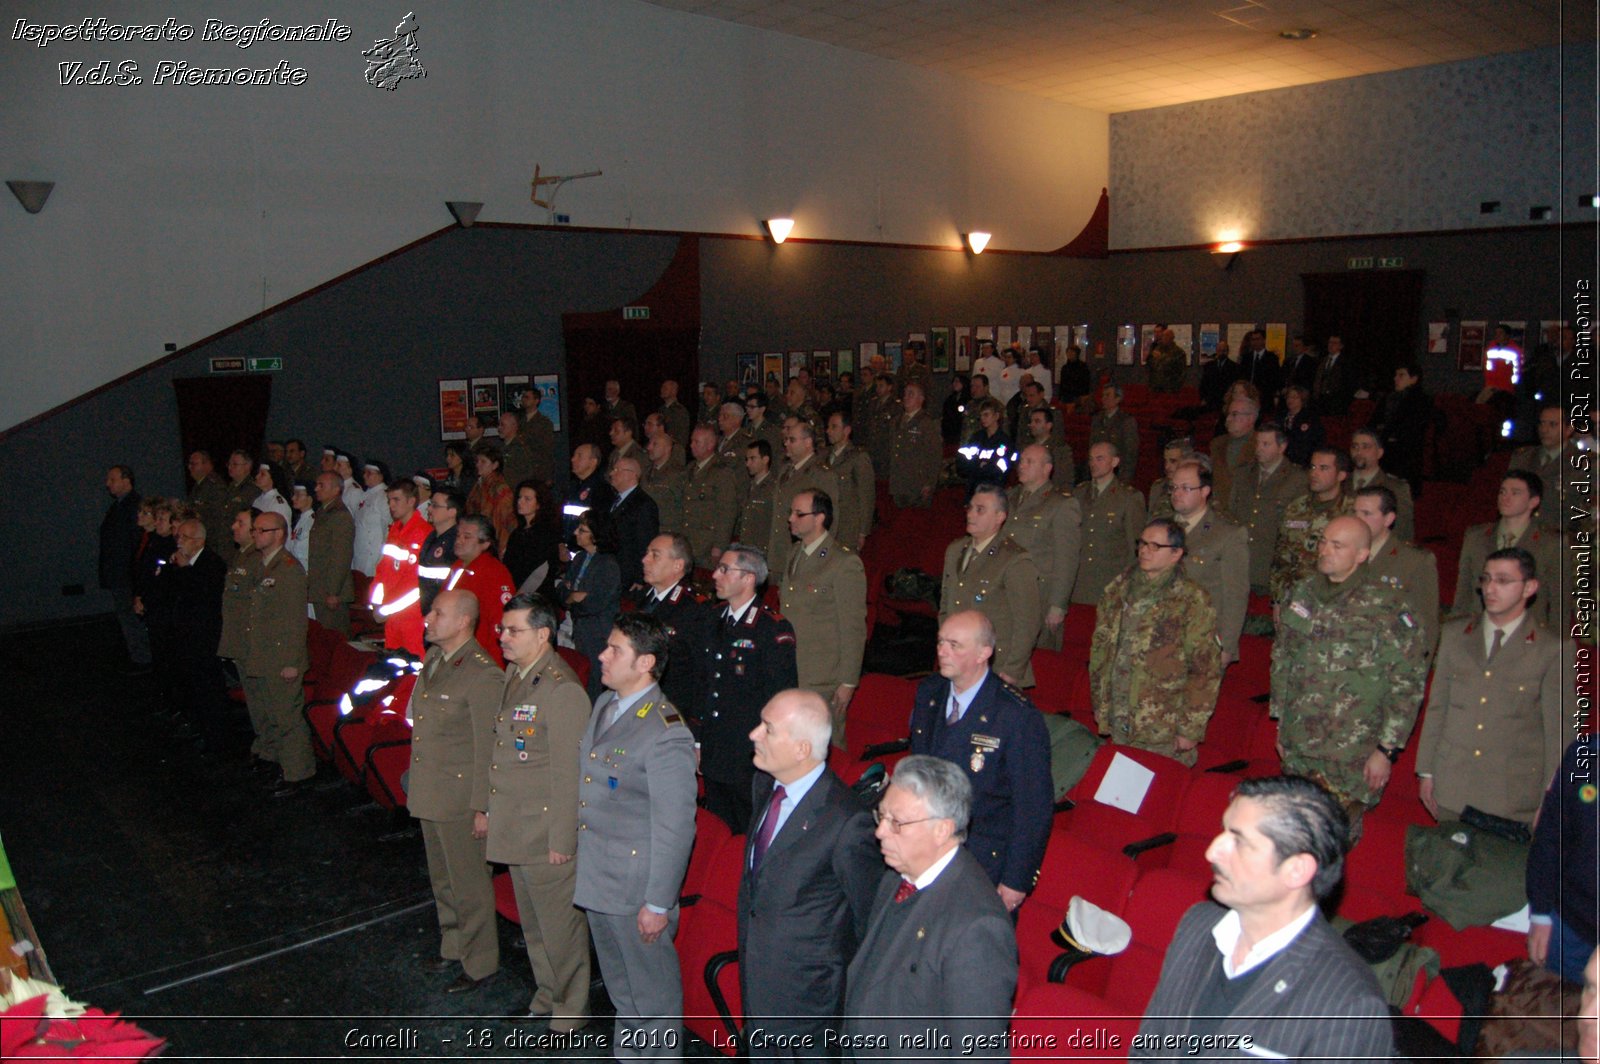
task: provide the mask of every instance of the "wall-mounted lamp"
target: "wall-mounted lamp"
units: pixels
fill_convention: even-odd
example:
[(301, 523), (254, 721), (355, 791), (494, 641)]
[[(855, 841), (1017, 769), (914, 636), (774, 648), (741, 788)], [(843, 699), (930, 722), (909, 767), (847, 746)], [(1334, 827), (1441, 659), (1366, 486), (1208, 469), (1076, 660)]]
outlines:
[(1592, 209), (1600, 207), (1600, 195), (1581, 195), (1579, 198), (1579, 207), (1586, 208)]
[(37, 214), (41, 212), (54, 187), (54, 183), (46, 181), (8, 180), (6, 183), (26, 211), (31, 214)]
[(483, 203), (479, 202), (455, 201), (447, 201), (445, 205), (462, 229), (472, 227), (477, 216), (481, 210)]
[(763, 229), (775, 244), (783, 244), (793, 230), (795, 224), (793, 218), (773, 218), (763, 220), (761, 224)]
[(1240, 242), (1231, 241), (1217, 245), (1211, 252), (1213, 260), (1220, 270), (1226, 271), (1230, 268), (1238, 254), (1244, 247)]
[(981, 255), (990, 242), (992, 234), (985, 231), (972, 231), (961, 235), (964, 244), (972, 255)]

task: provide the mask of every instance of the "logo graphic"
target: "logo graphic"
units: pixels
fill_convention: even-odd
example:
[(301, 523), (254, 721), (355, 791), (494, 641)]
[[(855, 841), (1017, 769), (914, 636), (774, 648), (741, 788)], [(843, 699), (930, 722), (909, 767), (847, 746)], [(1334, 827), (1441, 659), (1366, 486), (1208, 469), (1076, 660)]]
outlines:
[(394, 92), (401, 80), (426, 77), (426, 71), (416, 57), (417, 47), (416, 35), (418, 26), (413, 12), (409, 12), (396, 27), (394, 38), (377, 40), (373, 46), (362, 53), (367, 60), (365, 80), (373, 86)]

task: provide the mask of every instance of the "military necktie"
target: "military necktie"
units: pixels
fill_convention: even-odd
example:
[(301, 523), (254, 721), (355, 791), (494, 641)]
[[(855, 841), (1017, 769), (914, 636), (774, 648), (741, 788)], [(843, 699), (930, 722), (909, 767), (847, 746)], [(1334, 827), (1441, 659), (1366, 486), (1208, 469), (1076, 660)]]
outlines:
[(1505, 635), (1505, 630), (1496, 626), (1494, 633), (1487, 660), (1492, 662), (1502, 647)]
[(974, 546), (969, 543), (963, 550), (960, 566), (960, 571), (964, 573), (977, 553)]
[(947, 710), (946, 719), (946, 724), (952, 726), (960, 721), (961, 714), (960, 705), (956, 695), (952, 692)]

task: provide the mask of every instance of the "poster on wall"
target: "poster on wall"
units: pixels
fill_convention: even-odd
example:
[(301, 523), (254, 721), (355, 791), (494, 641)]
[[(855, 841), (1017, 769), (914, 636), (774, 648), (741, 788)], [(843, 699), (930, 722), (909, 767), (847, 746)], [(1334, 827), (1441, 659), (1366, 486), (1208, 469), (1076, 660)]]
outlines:
[(739, 387), (741, 391), (754, 388), (758, 389), (762, 387), (761, 364), (761, 354), (753, 352), (738, 353), (736, 357)]
[(1131, 324), (1125, 324), (1118, 327), (1115, 362), (1119, 365), (1130, 366), (1135, 364), (1136, 350), (1138, 343), (1138, 332), (1137, 327)]
[(903, 349), (902, 341), (885, 341), (882, 346), (886, 371), (898, 373), (902, 365)]
[(1138, 344), (1138, 362), (1142, 365), (1148, 361), (1149, 352), (1155, 341), (1155, 333), (1158, 326), (1154, 322), (1140, 325)]
[(1194, 354), (1193, 326), (1189, 324), (1174, 324), (1167, 326), (1172, 330), (1174, 343), (1184, 351), (1186, 364), (1193, 365), (1195, 361)]
[(869, 372), (873, 358), (878, 357), (880, 353), (879, 344), (874, 341), (859, 342), (859, 357), (858, 364), (863, 372)]
[(488, 415), (492, 424), (486, 430), (486, 435), (499, 436), (498, 416), (501, 411), (500, 398), (500, 381), (498, 377), (481, 377), (471, 379), (471, 399), (473, 416)]
[(1197, 351), (1198, 361), (1204, 364), (1215, 360), (1219, 342), (1221, 338), (1221, 328), (1219, 323), (1202, 323), (1200, 327), (1199, 341)]
[(1054, 365), (1054, 332), (1052, 326), (1043, 325), (1034, 327), (1034, 336), (1033, 345), (1040, 353), (1041, 363), (1048, 367)]
[(835, 351), (835, 368), (837, 373), (841, 375), (848, 373), (854, 375), (855, 365), (854, 359), (855, 353), (853, 349), (843, 348)]
[(533, 384), (542, 393), (538, 408), (552, 423), (554, 430), (559, 433), (562, 429), (562, 397), (560, 393), (559, 374), (543, 374), (534, 376)]
[(976, 327), (974, 335), (974, 354), (976, 358), (976, 348), (981, 347), (985, 341), (992, 342), (995, 340), (995, 327), (986, 325)]
[(439, 379), (438, 384), (438, 400), (440, 435), (442, 441), (460, 440), (466, 437), (465, 425), (469, 414), (469, 382), (465, 379)]
[(1241, 352), (1244, 348), (1244, 339), (1256, 326), (1252, 323), (1231, 322), (1227, 326), (1226, 337), (1230, 352)]
[(930, 330), (929, 364), (933, 373), (949, 373), (951, 366), (951, 329), (947, 327), (935, 327)]
[(1568, 321), (1564, 320), (1541, 320), (1539, 341), (1547, 345), (1559, 356), (1561, 349), (1561, 334), (1568, 326)]
[(1265, 327), (1266, 338), (1264, 347), (1275, 355), (1280, 363), (1284, 363), (1287, 346), (1287, 323), (1277, 322), (1279, 323), (1268, 323)]
[(1033, 344), (1033, 327), (1026, 325), (1018, 325), (1015, 330), (1016, 342), (1020, 350), (1027, 351)]
[(787, 355), (787, 360), (785, 376), (785, 382), (796, 376), (802, 368), (807, 368), (808, 358), (806, 351), (790, 351)]
[(955, 354), (954, 367), (956, 373), (970, 373), (972, 365), (972, 330), (970, 326), (959, 326), (954, 329)]
[(502, 388), (501, 400), (505, 411), (522, 410), (522, 394), (528, 390), (530, 379), (528, 375), (506, 375), (501, 378)]
[(812, 352), (811, 370), (814, 380), (831, 382), (833, 374), (833, 352), (829, 350), (818, 350)]
[(1487, 325), (1486, 321), (1460, 321), (1457, 355), (1457, 369), (1466, 372), (1481, 372), (1484, 367), (1484, 353), (1487, 334)]
[(1428, 354), (1441, 355), (1449, 354), (1449, 323), (1445, 321), (1430, 321), (1428, 325), (1428, 333), (1427, 350)]
[[(1085, 324), (1079, 324), (1072, 327), (1072, 345), (1078, 347), (1082, 358), (1087, 361), (1090, 353), (1089, 340), (1089, 326)], [(1103, 358), (1104, 354), (1103, 347), (1095, 350), (1096, 355)], [(1063, 362), (1066, 357), (1063, 353)]]
[(1052, 365), (1058, 369), (1066, 360), (1066, 349), (1073, 344), (1073, 326), (1057, 325), (1053, 331), (1053, 337), (1054, 359)]
[(784, 357), (782, 353), (767, 353), (762, 356), (762, 389), (772, 385), (782, 387), (784, 379)]
[(1013, 341), (1013, 328), (1009, 325), (1002, 325), (997, 327), (996, 332), (996, 337), (997, 349), (1002, 350), (1010, 346)]

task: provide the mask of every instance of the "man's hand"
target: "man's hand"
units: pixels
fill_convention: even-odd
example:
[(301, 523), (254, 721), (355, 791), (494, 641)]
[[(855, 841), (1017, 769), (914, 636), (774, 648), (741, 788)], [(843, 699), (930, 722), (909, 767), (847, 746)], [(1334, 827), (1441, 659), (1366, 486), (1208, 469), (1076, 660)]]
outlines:
[(341, 603), (337, 595), (329, 595), (325, 597), (325, 605), (329, 608), (337, 609)]
[(1178, 752), (1186, 752), (1194, 750), (1198, 744), (1194, 741), (1180, 736), (1175, 738), (1175, 747)]
[(1542, 966), (1547, 962), (1549, 945), (1552, 936), (1553, 924), (1548, 924), (1539, 923), (1530, 925), (1527, 941), (1529, 959), (1535, 963)]
[(136, 615), (141, 616), (145, 615), (146, 609), (142, 601), (142, 597), (135, 596), (133, 603), (133, 610)]
[(488, 826), (488, 817), (485, 812), (475, 811), (473, 819), (473, 824), (471, 834), (474, 839), (481, 840), (487, 838)]
[(573, 855), (565, 854), (561, 854), (551, 849), (548, 854), (548, 858), (549, 864), (556, 866), (565, 864), (573, 859)]
[(299, 677), (299, 669), (292, 667), (286, 667), (280, 671), (280, 678), (289, 683), (295, 680)]
[(1046, 614), (1044, 622), (1046, 627), (1053, 632), (1058, 630), (1064, 622), (1066, 611), (1058, 607), (1052, 607)]
[(997, 891), (1008, 912), (1015, 911), (1027, 897), (1024, 893), (1001, 884), (997, 886)]
[(1421, 778), (1419, 785), (1419, 797), (1421, 802), (1435, 821), (1439, 821), (1439, 811), (1434, 795), (1434, 780), (1431, 776)]
[(657, 914), (642, 905), (637, 916), (637, 925), (641, 939), (646, 944), (654, 944), (666, 928), (669, 920), (665, 914)]
[(1224, 670), (1238, 660), (1238, 655), (1224, 651), (1221, 656), (1221, 665)]
[(835, 691), (831, 700), (831, 708), (836, 717), (842, 717), (845, 713), (853, 696), (855, 689), (854, 685), (842, 684)]
[(1374, 790), (1381, 790), (1389, 780), (1393, 767), (1388, 758), (1382, 751), (1375, 750), (1368, 758), (1363, 769), (1363, 777), (1368, 787)]

